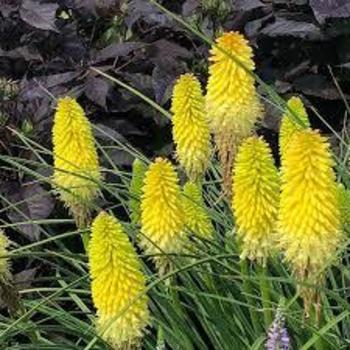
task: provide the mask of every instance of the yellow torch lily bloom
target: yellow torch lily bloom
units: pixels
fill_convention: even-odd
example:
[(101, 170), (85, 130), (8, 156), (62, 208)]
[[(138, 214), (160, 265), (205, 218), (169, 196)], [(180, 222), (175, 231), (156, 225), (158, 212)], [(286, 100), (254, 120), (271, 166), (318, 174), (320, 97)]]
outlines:
[(88, 253), (91, 278), (91, 289), (93, 302), (97, 310), (97, 329), (102, 338), (114, 348), (120, 350), (135, 348), (139, 343), (143, 335), (145, 328), (149, 322), (148, 299), (146, 292), (145, 276), (142, 272), (141, 264), (135, 251), (121, 225), (116, 218), (102, 211), (93, 221)]
[(175, 170), (171, 163), (167, 160), (162, 158), (157, 158), (149, 167), (145, 177), (141, 205), (141, 221), (142, 225), (140, 239), (140, 244), (147, 254), (154, 255), (154, 260), (157, 266), (162, 272), (169, 266), (170, 260), (168, 256), (160, 254), (174, 254), (183, 252), (186, 241), (185, 224), (185, 214), (183, 208), (181, 191), (178, 182), (178, 178)]
[(264, 262), (274, 249), (276, 238), (276, 228), (279, 204), (279, 198), (280, 186), (278, 171), (275, 166), (273, 157), (270, 149), (267, 143), (261, 138), (253, 136), (246, 139), (242, 144), (239, 149), (234, 167), (233, 183), (234, 189), (232, 207), (237, 227), (237, 234), (241, 241), (241, 259), (247, 258)]
[[(282, 187), (279, 218), (279, 230), (281, 245), (284, 250), (286, 259), (290, 264), (296, 277), (301, 281), (306, 281), (312, 284), (320, 283), (325, 268), (335, 260), (337, 251), (342, 238), (340, 214), (335, 176), (333, 169), (334, 164), (330, 150), (330, 146), (326, 139), (317, 132), (308, 129), (297, 132), (292, 138), (288, 147), (283, 155), (282, 164)], [(312, 289), (304, 288), (303, 293), (306, 313), (314, 300), (315, 294)]]
[[(253, 52), (248, 42), (243, 35), (237, 32), (227, 32), (222, 35), (216, 40), (216, 44), (211, 51), (209, 71), (209, 78), (207, 87), (206, 104), (207, 111), (212, 131), (214, 135), (223, 169), (224, 185), (227, 193), (229, 192), (232, 184), (231, 176), (233, 163), (237, 149), (243, 138), (247, 137), (252, 131), (256, 122), (262, 115), (262, 106), (256, 91), (253, 76), (249, 73), (254, 70), (255, 66), (253, 59)], [(243, 65), (245, 69), (232, 58), (227, 55), (231, 55)]]
[(99, 164), (93, 136), (90, 124), (81, 106), (72, 98), (66, 97), (58, 100), (57, 109), (54, 117), (53, 134), (53, 144), (54, 170), (53, 181), (62, 201), (71, 209), (77, 221), (79, 226), (83, 225), (89, 212), (90, 207), (98, 192), (98, 182), (101, 178)]
[(173, 126), (173, 137), (176, 147), (176, 152), (178, 160), (190, 179), (195, 180), (204, 173), (208, 165), (211, 152), (210, 136), (209, 125), (205, 113), (205, 105), (200, 83), (196, 77), (192, 74), (183, 74), (177, 81), (173, 90), (172, 107), (173, 116), (172, 120)]

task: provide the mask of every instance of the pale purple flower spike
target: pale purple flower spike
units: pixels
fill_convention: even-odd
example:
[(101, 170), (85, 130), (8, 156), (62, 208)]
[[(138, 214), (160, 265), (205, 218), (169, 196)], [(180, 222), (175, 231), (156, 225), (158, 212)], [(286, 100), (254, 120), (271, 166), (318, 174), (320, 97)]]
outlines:
[(280, 310), (277, 310), (277, 312), (274, 321), (269, 330), (266, 345), (266, 349), (269, 350), (290, 350), (290, 339), (286, 328), (285, 327), (285, 322)]

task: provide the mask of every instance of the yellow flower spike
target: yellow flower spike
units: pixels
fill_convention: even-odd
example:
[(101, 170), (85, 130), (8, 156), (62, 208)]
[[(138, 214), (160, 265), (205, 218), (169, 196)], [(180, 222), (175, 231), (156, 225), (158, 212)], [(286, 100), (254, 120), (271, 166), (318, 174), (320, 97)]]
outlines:
[(140, 341), (146, 327), (149, 322), (148, 299), (146, 292), (146, 283), (137, 254), (118, 220), (105, 212), (101, 212), (92, 223), (92, 232), (88, 250), (91, 281), (92, 298), (97, 311), (97, 329), (102, 338), (115, 349), (131, 349), (136, 348)]
[(339, 204), (339, 208), (341, 217), (341, 221), (343, 229), (350, 230), (350, 190), (345, 188), (343, 184), (338, 184), (337, 191)]
[(54, 170), (53, 181), (57, 191), (61, 199), (71, 210), (76, 219), (78, 226), (85, 226), (90, 207), (98, 192), (98, 182), (101, 178), (99, 164), (93, 136), (90, 124), (81, 106), (72, 98), (66, 97), (58, 100), (57, 109), (54, 117), (53, 134), (53, 144)]
[(183, 201), (184, 209), (186, 216), (186, 226), (190, 231), (192, 233), (203, 239), (211, 240), (213, 237), (214, 228), (213, 226), (205, 205), (201, 189), (199, 185), (193, 182), (187, 182), (184, 187), (183, 190), (184, 197)]
[(280, 125), (279, 144), (281, 158), (284, 153), (293, 135), (298, 131), (310, 127), (310, 124), (307, 113), (303, 104), (302, 100), (298, 97), (291, 97), (287, 102), (288, 108), (300, 119), (300, 123), (297, 122), (294, 115), (291, 115), (291, 113), (287, 108), (282, 117), (281, 126)]
[[(289, 146), (283, 156), (281, 173), (282, 179), (282, 187), (279, 218), (279, 232), (281, 245), (285, 252), (286, 259), (290, 264), (296, 276), (300, 281), (312, 284), (318, 284), (322, 282), (322, 276), (325, 268), (334, 261), (342, 236), (335, 174), (332, 168), (334, 165), (328, 141), (317, 132), (307, 129), (296, 133), (292, 138)], [(303, 288), (302, 292), (307, 314), (316, 295), (312, 289)]]
[(149, 167), (145, 177), (141, 205), (141, 221), (142, 225), (140, 239), (140, 244), (148, 255), (157, 255), (153, 259), (162, 274), (169, 266), (171, 261), (169, 257), (160, 254), (173, 254), (183, 252), (186, 243), (185, 222), (185, 217), (182, 202), (182, 194), (178, 182), (178, 178), (175, 170), (171, 163), (167, 160), (162, 158), (157, 158)]
[(130, 216), (132, 223), (136, 224), (140, 224), (141, 218), (141, 210), (140, 206), (142, 191), (144, 177), (148, 167), (145, 163), (140, 160), (136, 158), (133, 163), (132, 170), (132, 178), (130, 183), (129, 192), (130, 197), (129, 201), (129, 205), (131, 212)]
[(200, 83), (196, 77), (192, 74), (183, 74), (177, 81), (173, 89), (172, 108), (173, 116), (172, 120), (173, 126), (173, 137), (176, 148), (176, 152), (179, 163), (185, 169), (186, 173), (191, 180), (196, 180), (199, 176), (203, 175), (208, 166), (211, 150), (209, 125), (205, 115), (205, 105)]
[(237, 234), (241, 241), (241, 259), (248, 258), (252, 260), (257, 260), (262, 264), (272, 252), (276, 241), (275, 235), (278, 213), (280, 188), (278, 171), (275, 166), (273, 157), (270, 148), (266, 142), (261, 138), (253, 136), (246, 139), (239, 148), (234, 167), (233, 184), (234, 190), (232, 202), (232, 207), (236, 221), (237, 229)]
[[(211, 51), (208, 86), (207, 84), (206, 107), (212, 131), (214, 135), (223, 169), (224, 175), (224, 185), (226, 188), (226, 192), (230, 192), (231, 182), (232, 166), (237, 149), (243, 138), (247, 137), (252, 131), (257, 120), (262, 116), (263, 110), (254, 83), (254, 79), (248, 72), (253, 71), (255, 67), (252, 50), (248, 42), (243, 35), (237, 32), (227, 32), (220, 36), (216, 41), (217, 47), (213, 47)], [(229, 54), (236, 58), (248, 71), (243, 68), (233, 59), (226, 54)], [(223, 53), (219, 48), (225, 51)]]
[(9, 242), (7, 238), (1, 229), (0, 230), (0, 283), (1, 285), (1, 281), (7, 281), (10, 277), (9, 264), (9, 260), (6, 256), (8, 255), (8, 250)]

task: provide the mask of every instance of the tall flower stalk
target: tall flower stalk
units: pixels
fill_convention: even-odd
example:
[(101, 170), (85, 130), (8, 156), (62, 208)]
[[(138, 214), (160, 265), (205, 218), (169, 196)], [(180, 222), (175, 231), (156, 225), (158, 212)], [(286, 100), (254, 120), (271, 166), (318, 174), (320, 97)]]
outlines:
[(157, 158), (150, 166), (145, 175), (141, 205), (141, 227), (140, 244), (147, 254), (151, 255), (161, 274), (162, 274), (171, 266), (172, 257), (167, 255), (177, 254), (184, 252), (186, 242), (185, 221), (185, 215), (182, 200), (182, 196), (176, 171), (172, 165), (168, 160), (161, 158)]
[(277, 169), (275, 166), (271, 151), (267, 143), (261, 138), (253, 136), (246, 139), (239, 148), (234, 168), (233, 181), (234, 192), (232, 202), (232, 208), (236, 222), (237, 234), (240, 240), (241, 254), (240, 256), (242, 260), (247, 259), (257, 262), (258, 266), (265, 322), (267, 328), (270, 324), (272, 319), (270, 310), (271, 306), (270, 302), (269, 285), (267, 278), (266, 267), (267, 258), (271, 255), (276, 244), (276, 229), (279, 201), (279, 178)]
[(90, 214), (94, 200), (98, 194), (99, 186), (98, 182), (101, 180), (101, 176), (98, 158), (91, 126), (82, 108), (75, 99), (69, 97), (65, 97), (58, 100), (52, 132), (53, 136), (53, 149), (54, 165), (53, 184), (61, 199), (73, 214), (79, 228), (85, 228), (88, 224), (90, 220)]
[(316, 304), (317, 312), (320, 308), (319, 297), (316, 288), (322, 284), (325, 268), (335, 261), (337, 256), (337, 249), (342, 239), (342, 234), (336, 182), (333, 169), (334, 163), (330, 150), (330, 146), (327, 140), (316, 131), (308, 129), (297, 132), (293, 137), (282, 159), (282, 187), (279, 217), (279, 232), (281, 245), (284, 250), (286, 259), (290, 264), (294, 274), (299, 282), (313, 285), (315, 287), (299, 287), (304, 300), (306, 316), (308, 316), (312, 304)]
[(92, 226), (92, 233), (88, 251), (91, 280), (92, 299), (97, 310), (97, 329), (102, 338), (116, 350), (131, 350), (137, 348), (149, 321), (148, 300), (146, 293), (146, 279), (142, 271), (141, 264), (135, 251), (127, 236), (118, 220), (105, 212), (101, 212), (94, 220)]
[(236, 222), (237, 234), (240, 239), (241, 253), (241, 259), (249, 258), (263, 264), (272, 252), (276, 242), (276, 228), (279, 204), (279, 198), (280, 184), (278, 172), (275, 166), (271, 151), (267, 143), (261, 138), (253, 136), (248, 138), (244, 141), (239, 149), (234, 168), (233, 181), (234, 192), (232, 202), (232, 208)]
[[(167, 160), (163, 158), (157, 158), (150, 166), (146, 173), (142, 190), (141, 213), (141, 227), (140, 244), (146, 253), (151, 256), (159, 272), (159, 276), (164, 276), (167, 272), (173, 268), (173, 262), (176, 258), (174, 255), (183, 253), (187, 246), (187, 234), (185, 228), (185, 214), (182, 199), (182, 195), (176, 171), (171, 163)], [(165, 348), (164, 329), (160, 325), (158, 329), (157, 348), (161, 350)], [(171, 281), (167, 279), (167, 293), (170, 293), (169, 288)], [(173, 294), (170, 296), (175, 300), (177, 295)]]
[[(223, 177), (224, 187), (227, 194), (231, 193), (232, 179), (231, 181), (232, 168), (237, 149), (244, 138), (250, 135), (256, 122), (261, 116), (263, 112), (262, 107), (254, 83), (254, 79), (248, 71), (253, 71), (255, 67), (252, 50), (244, 36), (237, 32), (227, 32), (220, 36), (216, 41), (216, 45), (211, 50), (210, 55), (209, 78), (207, 86), (206, 103), (206, 108), (210, 122), (211, 130), (214, 135), (215, 140), (223, 170)], [(242, 67), (227, 54), (234, 56), (246, 69)]]
[(173, 90), (172, 105), (173, 119), (172, 117), (173, 129), (173, 137), (176, 148), (176, 152), (177, 158), (180, 164), (184, 169), (189, 178), (194, 181), (204, 174), (208, 166), (211, 153), (211, 145), (209, 125), (205, 111), (205, 103), (200, 84), (197, 78), (191, 74), (183, 74), (177, 81)]

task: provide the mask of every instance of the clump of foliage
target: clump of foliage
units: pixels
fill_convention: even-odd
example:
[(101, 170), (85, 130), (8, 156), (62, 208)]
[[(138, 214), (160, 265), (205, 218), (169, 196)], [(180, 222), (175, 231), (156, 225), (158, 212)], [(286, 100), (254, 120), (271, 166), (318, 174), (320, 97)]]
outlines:
[[(165, 349), (311, 349), (346, 349), (349, 345), (349, 307), (347, 301), (348, 268), (347, 235), (349, 210), (347, 196), (349, 184), (348, 169), (349, 156), (345, 127), (341, 135), (329, 124), (337, 144), (315, 127), (299, 96), (284, 100), (269, 84), (272, 76), (259, 77), (261, 66), (256, 71), (251, 42), (237, 30), (221, 33), (236, 11), (248, 11), (239, 0), (234, 5), (215, 7), (216, 1), (187, 1), (177, 4), (138, 1), (108, 2), (99, 6), (80, 5), (78, 1), (40, 4), (27, 0), (0, 9), (7, 26), (20, 20), (41, 33), (38, 45), (61, 36), (65, 27), (75, 25), (75, 39), (61, 42), (80, 43), (73, 51), (78, 56), (60, 54), (60, 72), (44, 76), (42, 72), (57, 68), (55, 58), (24, 48), (17, 50), (9, 45), (1, 54), (10, 60), (19, 55), (36, 62), (28, 75), (19, 82), (5, 81), (15, 87), (3, 100), (19, 103), (15, 109), (7, 108), (4, 126), (9, 141), (0, 157), (5, 175), (14, 174), (15, 178), (5, 180), (1, 190), (1, 227), (8, 237), (0, 240), (2, 314), (0, 318), (0, 343), (9, 349)], [(135, 117), (155, 123), (150, 135), (161, 140), (158, 145), (141, 142), (120, 133), (130, 124), (114, 123), (116, 118), (130, 118)], [(262, 36), (278, 37), (281, 23), (297, 26), (296, 21), (279, 17), (284, 9), (283, 5), (273, 5), (274, 23), (266, 18), (260, 22)], [(184, 36), (183, 47), (157, 36), (157, 30), (165, 27)], [(328, 20), (324, 10), (311, 1), (310, 6), (322, 27)], [(271, 16), (265, 4), (256, 1), (250, 9)], [(331, 70), (338, 93), (347, 109), (347, 98)], [(17, 126), (14, 111), (22, 111), (28, 123)], [(307, 30), (316, 41), (327, 35), (309, 26)], [(209, 61), (202, 58), (205, 42), (212, 45)], [(282, 118), (282, 125), (268, 125), (271, 114)], [(142, 74), (135, 71), (141, 62), (151, 62)], [(191, 13), (190, 25), (175, 13)], [(274, 131), (279, 133), (280, 156), (274, 143)], [(152, 91), (147, 90), (147, 76), (152, 78)], [(193, 53), (193, 46), (199, 43), (203, 49)], [(320, 120), (325, 121), (316, 110), (310, 109)], [(52, 144), (44, 138), (53, 132)], [(208, 28), (198, 28), (207, 18)], [(92, 33), (88, 49), (86, 33)], [(172, 147), (165, 147), (172, 136)], [(298, 30), (288, 32), (293, 38)], [(85, 21), (77, 20), (79, 12)], [(125, 41), (131, 37), (141, 41)]]

